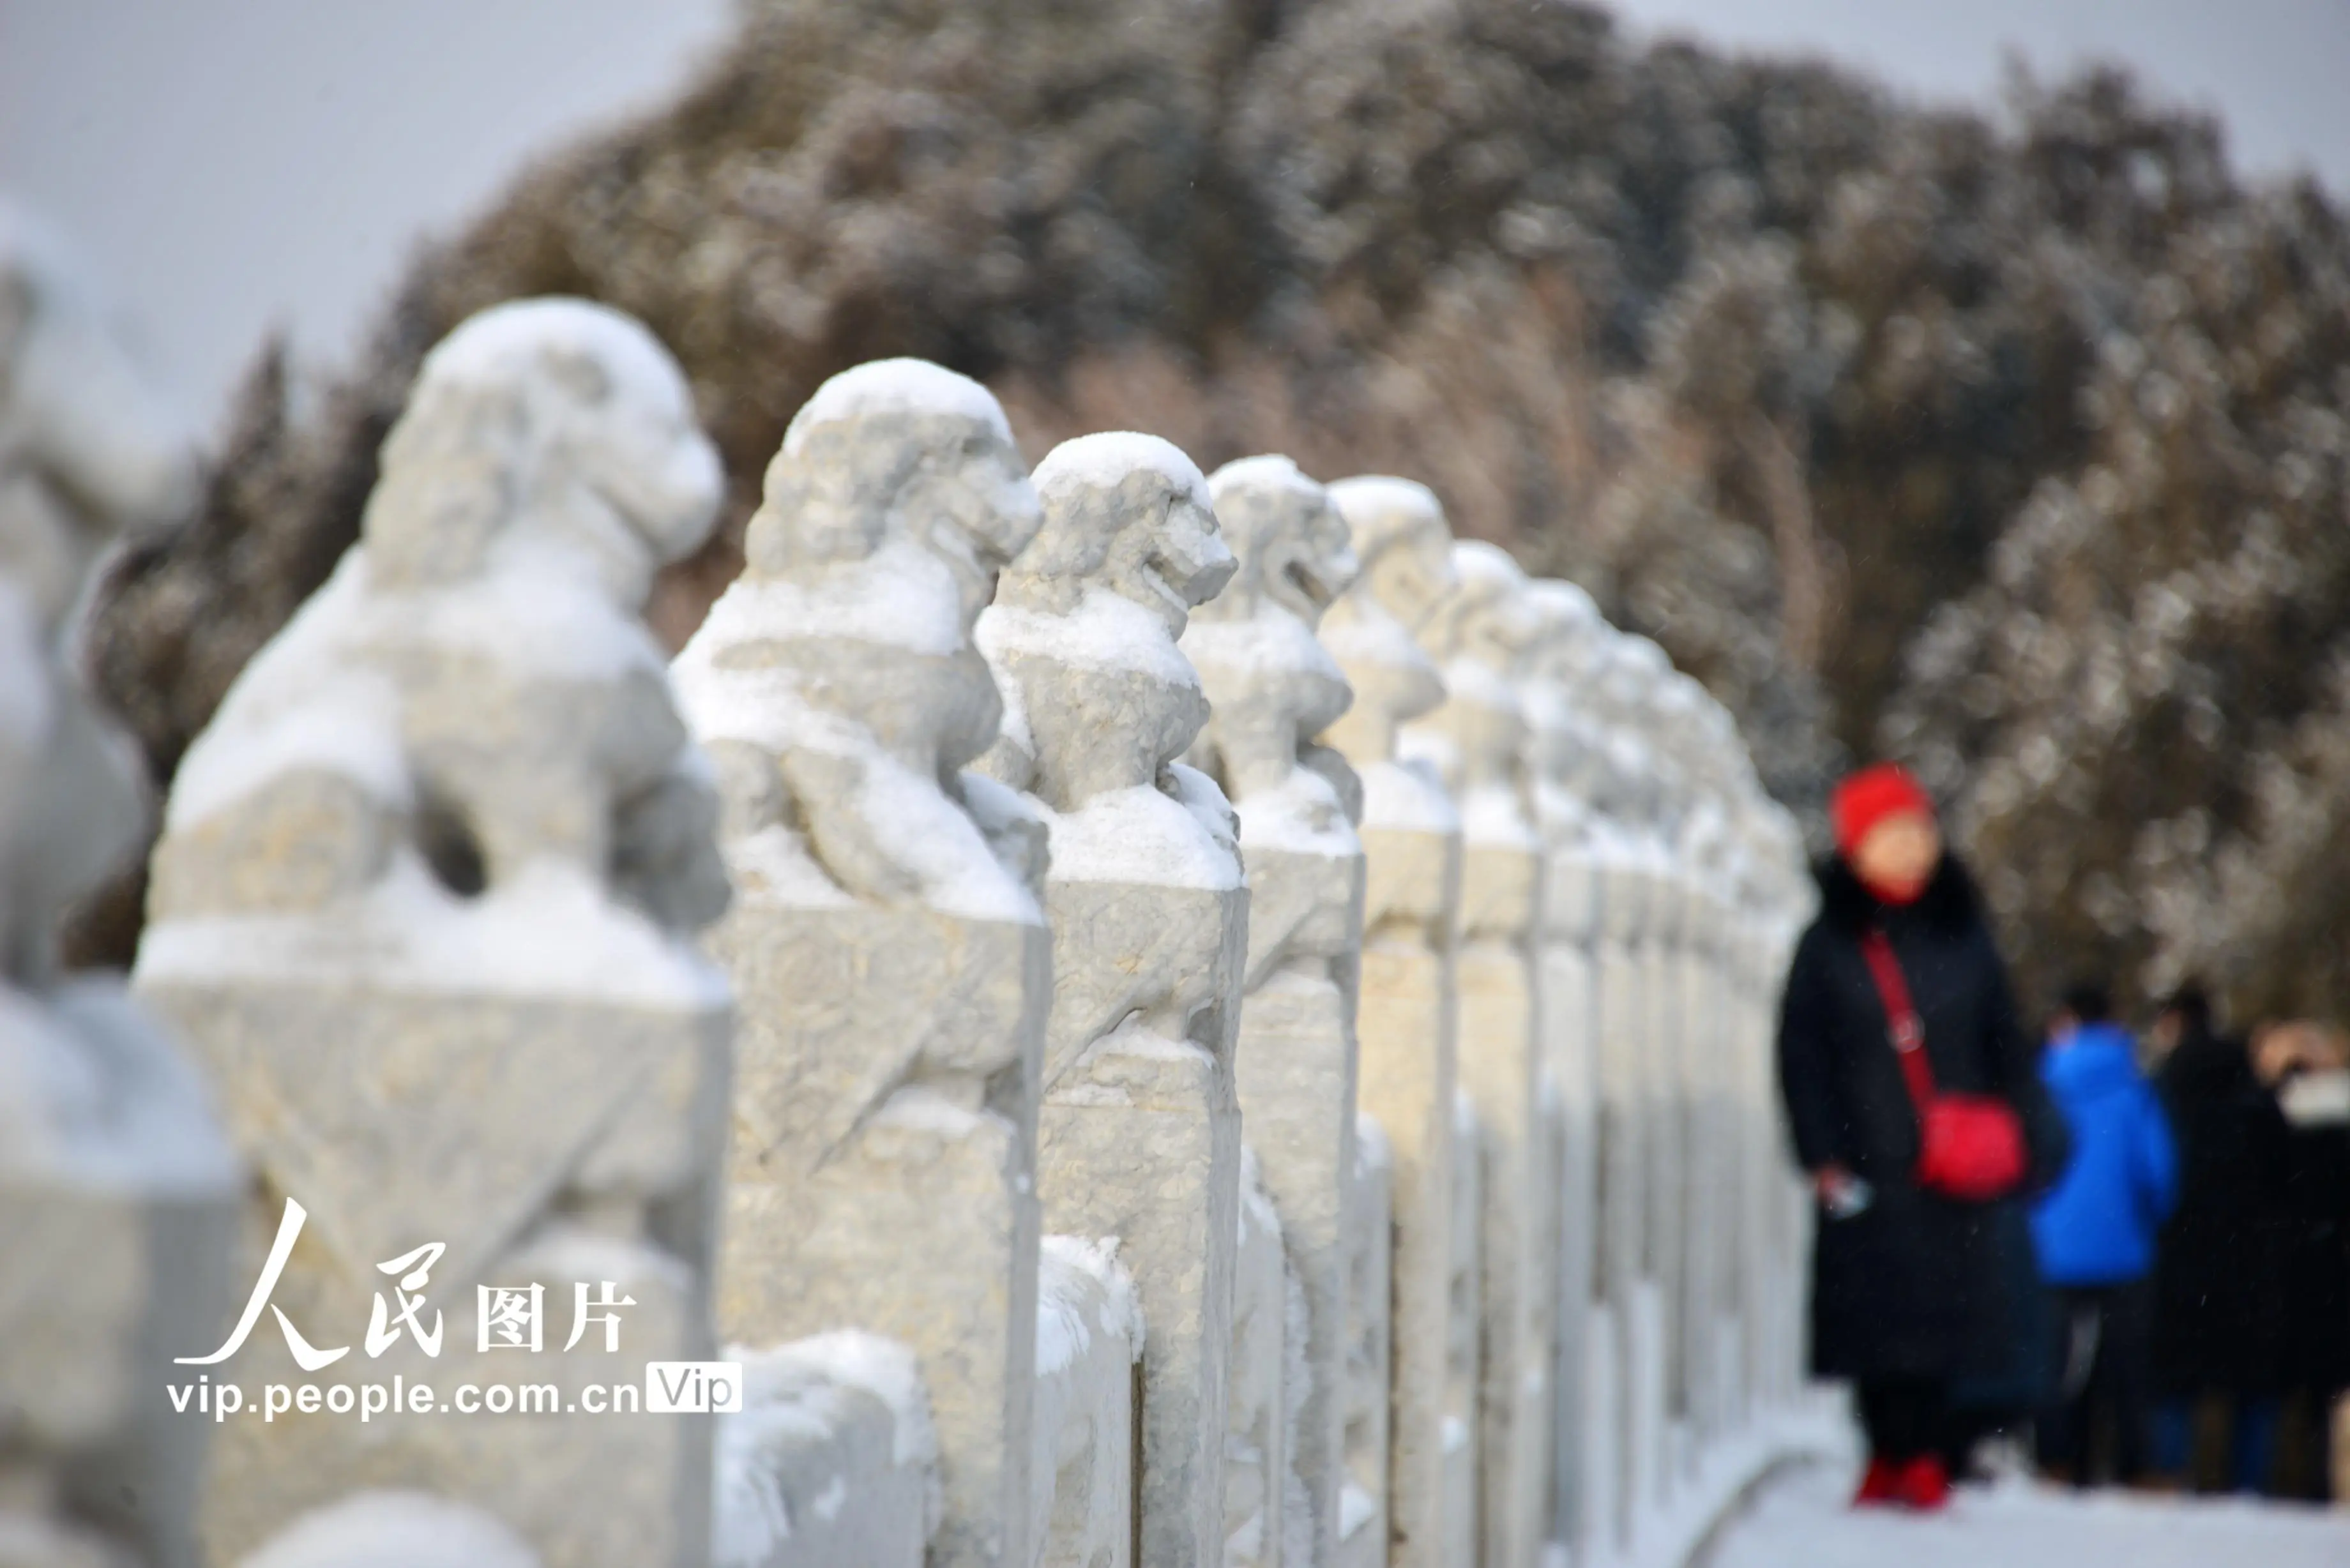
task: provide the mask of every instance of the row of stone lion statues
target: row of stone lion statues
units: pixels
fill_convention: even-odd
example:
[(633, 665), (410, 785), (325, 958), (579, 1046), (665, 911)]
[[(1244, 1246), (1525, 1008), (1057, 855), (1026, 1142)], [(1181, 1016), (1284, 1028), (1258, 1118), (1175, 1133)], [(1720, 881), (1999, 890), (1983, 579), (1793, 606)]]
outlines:
[(723, 482), (680, 368), (639, 323), (581, 300), (527, 299), (481, 312), (432, 351), (385, 445), (358, 545), (236, 681), (172, 780), (150, 864), (148, 921), (129, 984), (59, 972), (48, 933), (142, 836), (138, 767), (73, 673), (74, 603), (110, 539), (172, 517), (196, 470), (46, 239), (0, 217), (0, 1559), (35, 1563), (889, 1565), (1507, 1565), (1643, 1560), (1803, 1428), (1796, 1276), (1804, 1210), (1781, 1170), (1765, 1062), (1775, 975), (1804, 909), (1798, 840), (1717, 702), (1567, 583), (1532, 580), (1498, 547), (1454, 539), (1436, 495), (1399, 477), (1318, 482), (1275, 454), (1201, 470), (1155, 436), (1086, 435), (1028, 464), (985, 388), (924, 361), (868, 363), (827, 381), (792, 421), (743, 538), (744, 569), (672, 659), (639, 618), (656, 574), (704, 544)]

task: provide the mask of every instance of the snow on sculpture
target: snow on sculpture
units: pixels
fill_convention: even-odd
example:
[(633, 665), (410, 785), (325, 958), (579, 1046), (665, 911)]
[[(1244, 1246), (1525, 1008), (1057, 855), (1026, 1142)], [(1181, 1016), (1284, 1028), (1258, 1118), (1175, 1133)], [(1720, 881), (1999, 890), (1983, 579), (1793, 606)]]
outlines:
[(53, 934), (58, 919), (136, 851), (148, 808), (136, 753), (84, 694), (62, 654), (71, 613), (93, 562), (119, 534), (170, 518), (187, 498), (194, 470), (185, 438), (153, 405), (57, 244), (24, 215), (0, 203), (0, 1432), (9, 1451), (0, 1503), (0, 1554), (38, 1565), (140, 1560), (174, 1568), (195, 1561), (192, 1517), (205, 1426), (172, 1420), (164, 1386), (181, 1335), (213, 1334), (228, 1305), (237, 1178), (234, 1158), (179, 1051), (109, 978), (60, 973)]
[(1208, 1568), (1222, 1557), (1223, 1450), (1239, 1173), (1239, 1122), (1232, 1063), (1247, 936), (1247, 900), (1230, 807), (1212, 780), (1179, 762), (1209, 715), (1198, 678), (1177, 645), (1191, 608), (1211, 598), (1234, 573), (1202, 477), (1177, 449), (1153, 437), (1107, 433), (1064, 442), (1033, 473), (1045, 524), (1003, 577), (976, 634), (1006, 700), (1002, 739), (984, 764), (993, 776), (1033, 795), (1049, 827), (1054, 993), (1042, 1080), (1038, 1186), (1049, 1231), (1083, 1238), (1118, 1237), (1149, 1321), (1141, 1384), (1139, 1524), (1142, 1562)]
[(1460, 905), (1461, 854), (1461, 817), (1432, 769), (1397, 759), (1399, 730), (1444, 700), (1444, 684), (1411, 631), (1451, 586), (1451, 534), (1439, 504), (1424, 487), (1400, 479), (1365, 477), (1333, 483), (1328, 493), (1347, 521), (1363, 575), (1325, 614), (1320, 636), (1355, 691), (1356, 704), (1324, 734), (1361, 777), (1367, 876), (1357, 1023), (1358, 1102), (1385, 1129), (1392, 1158), (1394, 1368), (1386, 1505), (1393, 1562), (1404, 1568), (1444, 1562), (1440, 1524), (1449, 1366), (1455, 1072), (1454, 955)]
[(1305, 1371), (1289, 1469), (1305, 1500), (1308, 1561), (1328, 1563), (1334, 1549), (1343, 1462), (1342, 1410), (1347, 1257), (1342, 1231), (1356, 1125), (1356, 985), (1361, 940), (1364, 858), (1353, 822), (1361, 786), (1341, 755), (1314, 742), (1352, 702), (1345, 676), (1314, 634), (1324, 613), (1357, 574), (1346, 524), (1322, 489), (1285, 458), (1263, 455), (1224, 465), (1208, 482), (1219, 524), (1239, 564), (1234, 580), (1193, 615), (1180, 642), (1211, 702), (1211, 715), (1192, 749), (1193, 761), (1222, 785), (1238, 815), (1250, 885), (1249, 946), (1236, 1071), (1244, 1129), (1279, 1215), (1280, 1231), (1305, 1305), (1305, 1343), (1295, 1349)]
[(1038, 1250), (1034, 1090), (1051, 989), (1048, 940), (1036, 895), (1042, 831), (1022, 801), (966, 766), (995, 742), (1001, 704), (971, 633), (1000, 572), (1035, 535), (1042, 514), (995, 400), (973, 381), (919, 360), (865, 364), (827, 381), (797, 414), (765, 476), (764, 503), (746, 530), (746, 566), (676, 660), (674, 673), (688, 721), (712, 760), (725, 806), (722, 839), (737, 900), (711, 940), (742, 998), (719, 1318), (729, 1339), (764, 1346), (848, 1324), (902, 1340), (919, 1355), (933, 1402), (947, 1498), (937, 1561), (1025, 1568), (1039, 1547), (1029, 1490)]
[(311, 1508), (394, 1481), (482, 1507), (520, 1534), (549, 1566), (699, 1559), (712, 1516), (708, 1420), (651, 1414), (588, 1426), (559, 1412), (592, 1386), (644, 1382), (647, 1362), (706, 1359), (730, 1006), (724, 981), (690, 940), (726, 903), (708, 770), (672, 707), (661, 653), (637, 618), (657, 569), (698, 546), (715, 515), (721, 472), (673, 360), (637, 322), (599, 306), (552, 299), (509, 303), (472, 317), (430, 354), (383, 452), (359, 545), (238, 680), (181, 765), (155, 855), (136, 989), (182, 1028), (221, 1095), (233, 1137), (261, 1175), (245, 1206), (252, 1299), (225, 1344), (182, 1371), (253, 1387), (312, 1380), (423, 1387), (504, 1374), (556, 1390), (550, 1404), (490, 1423), (288, 1410), (226, 1426), (218, 1438), (203, 1524), (212, 1552), (234, 1558)]
[(1547, 1191), (1553, 1158), (1543, 1106), (1557, 1094), (1541, 1059), (1534, 956), (1543, 866), (1523, 755), (1526, 729), (1519, 684), (1539, 626), (1523, 572), (1503, 551), (1482, 541), (1452, 545), (1453, 586), (1427, 614), (1417, 635), (1446, 680), (1447, 701), (1402, 733), (1403, 749), (1429, 759), (1461, 806), (1464, 849), (1460, 941), (1457, 956), (1459, 1081), (1476, 1110), (1480, 1169), (1481, 1344), (1478, 1398), (1481, 1537), (1488, 1563), (1532, 1568), (1546, 1532), (1553, 1241)]

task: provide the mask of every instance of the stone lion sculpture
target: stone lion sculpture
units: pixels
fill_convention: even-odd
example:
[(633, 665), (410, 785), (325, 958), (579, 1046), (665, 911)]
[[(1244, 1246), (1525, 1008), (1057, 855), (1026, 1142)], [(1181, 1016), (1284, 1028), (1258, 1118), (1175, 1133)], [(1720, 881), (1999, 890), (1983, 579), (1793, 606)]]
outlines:
[[(746, 574), (717, 604), (675, 668), (690, 718), (721, 772), (730, 844), (767, 836), (769, 855), (799, 854), (809, 874), (859, 899), (923, 902), (992, 919), (1022, 913), (1017, 884), (1041, 871), (1032, 843), (1006, 836), (1003, 793), (963, 769), (994, 742), (1003, 704), (970, 634), (1001, 573), (1034, 535), (1042, 515), (999, 406), (976, 382), (920, 360), (889, 360), (860, 366), (827, 382), (795, 417), (766, 475), (764, 503), (745, 530)], [(762, 857), (739, 867), (747, 875), (789, 879)], [(1009, 883), (993, 850), (1014, 861)]]
[[(600, 305), (546, 298), (502, 304), (469, 318), (430, 353), (387, 442), (358, 545), (240, 676), (181, 764), (151, 870), (150, 919), (133, 975), (140, 995), (179, 1025), (218, 1087), (233, 1138), (261, 1172), (245, 1208), (248, 1237), (302, 1224), (277, 1290), (326, 1346), (381, 1313), (382, 1259), (430, 1255), (431, 1286), (459, 1344), (487, 1333), (478, 1285), (542, 1282), (550, 1306), (587, 1289), (630, 1295), (629, 1340), (605, 1363), (556, 1361), (535, 1376), (640, 1376), (646, 1360), (706, 1357), (731, 1013), (726, 981), (691, 940), (728, 902), (711, 770), (674, 710), (663, 653), (638, 618), (658, 569), (697, 547), (715, 519), (722, 473), (675, 362), (641, 325)], [(692, 1556), (709, 1531), (709, 1431), (653, 1419), (587, 1434), (555, 1418), (512, 1421), (493, 1451), (431, 1422), (387, 1432), (299, 1413), (222, 1432), (203, 1507), (212, 1551), (233, 1556), (339, 1495), (385, 1485), (415, 1486), (490, 1510), (551, 1565)], [(214, 1352), (231, 1376), (258, 1382), (313, 1369), (304, 1345), (263, 1324)], [(434, 1349), (369, 1335), (372, 1376), (430, 1376)]]
[(1284, 456), (1259, 456), (1227, 464), (1210, 477), (1209, 487), (1220, 528), (1239, 566), (1232, 582), (1194, 613), (1181, 641), (1211, 700), (1211, 716), (1192, 756), (1234, 799), (1295, 789), (1301, 766), (1324, 778), (1350, 810), (1358, 810), (1359, 785), (1341, 756), (1315, 740), (1352, 705), (1353, 691), (1313, 631), (1359, 571), (1346, 524), (1322, 488)]
[(1039, 1278), (1033, 1078), (1052, 983), (1041, 896), (1044, 829), (1033, 807), (967, 765), (995, 741), (1002, 702), (972, 632), (998, 577), (1038, 530), (1042, 513), (1000, 406), (983, 387), (938, 365), (901, 358), (854, 367), (824, 383), (790, 423), (746, 535), (746, 566), (676, 660), (674, 673), (690, 724), (712, 758), (724, 806), (721, 838), (738, 897), (711, 940), (741, 996), (719, 1319), (730, 1339), (764, 1346), (852, 1323), (901, 1340), (920, 1356), (938, 1431), (945, 1507), (931, 1559), (941, 1565), (1031, 1561), (1037, 1516), (1016, 1459), (1031, 1446)]
[[(713, 521), (723, 477), (674, 364), (640, 325), (585, 301), (530, 300), (493, 307), (464, 323), (426, 358), (408, 407), (387, 439), (359, 546), (238, 680), (181, 766), (153, 868), (150, 919), (160, 926), (205, 916), (317, 913), (374, 891), (415, 894), (428, 879), (452, 899), (513, 888), (540, 871), (612, 889), (662, 929), (691, 929), (723, 910), (727, 884), (710, 844), (715, 798), (671, 706), (660, 652), (637, 618), (658, 569), (697, 548)], [(299, 854), (275, 854), (270, 844), (296, 819), (305, 825)]]
[(1005, 696), (1004, 735), (982, 765), (995, 777), (1033, 795), (1050, 833), (1046, 901), (1053, 929), (1053, 1007), (1046, 1033), (1038, 1124), (1039, 1188), (1047, 1230), (1089, 1239), (1118, 1236), (1149, 1322), (1143, 1359), (1139, 1531), (1143, 1560), (1202, 1563), (1221, 1550), (1223, 1449), (1240, 1159), (1232, 1058), (1247, 935), (1247, 899), (1230, 805), (1213, 781), (1180, 762), (1210, 715), (1199, 678), (1178, 645), (1192, 609), (1212, 597), (1235, 573), (1202, 475), (1179, 450), (1155, 437), (1113, 432), (1063, 442), (1035, 471), (1045, 523), (1003, 578), (975, 634)]
[[(1355, 1160), (1356, 974), (1365, 866), (1353, 819), (1360, 810), (1360, 783), (1342, 756), (1315, 739), (1352, 704), (1352, 688), (1314, 630), (1358, 572), (1346, 524), (1322, 487), (1284, 457), (1266, 455), (1228, 462), (1207, 481), (1219, 525), (1239, 565), (1232, 582), (1193, 613), (1181, 642), (1212, 702), (1210, 721), (1192, 747), (1191, 760), (1226, 790), (1238, 814), (1250, 884), (1249, 949), (1236, 1074), (1251, 1157), (1242, 1184), (1243, 1238), (1235, 1306), (1227, 1539), (1258, 1543), (1232, 1561), (1264, 1561), (1284, 1544), (1314, 1560), (1330, 1560), (1339, 1535), (1347, 1249), (1344, 1216)], [(1257, 1259), (1269, 1236), (1285, 1249), (1288, 1281)]]

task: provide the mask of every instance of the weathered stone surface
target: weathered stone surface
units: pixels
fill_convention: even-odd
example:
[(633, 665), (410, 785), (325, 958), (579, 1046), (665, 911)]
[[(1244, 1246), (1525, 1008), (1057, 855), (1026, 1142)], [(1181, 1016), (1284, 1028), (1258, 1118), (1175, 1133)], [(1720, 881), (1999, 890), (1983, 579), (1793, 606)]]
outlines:
[(1049, 945), (1035, 886), (1042, 831), (1007, 790), (963, 768), (995, 741), (999, 699), (971, 632), (1000, 571), (1035, 535), (1042, 515), (994, 400), (973, 382), (920, 361), (880, 361), (841, 374), (809, 400), (768, 470), (764, 503), (747, 533), (747, 566), (677, 659), (675, 672), (689, 722), (713, 759), (725, 804), (723, 842), (738, 898), (711, 940), (742, 998), (720, 1318), (728, 1337), (763, 1345), (852, 1324), (911, 1345), (924, 1368), (939, 1433), (947, 1509), (934, 1551), (941, 1563), (1026, 1565), (1039, 1547), (1028, 1476), (1039, 1223), (1035, 1190), (1035, 1087), (1050, 993)]
[(1447, 701), (1403, 732), (1402, 745), (1430, 761), (1461, 805), (1465, 846), (1459, 956), (1459, 1085), (1476, 1111), (1481, 1320), (1477, 1400), (1481, 1561), (1494, 1568), (1532, 1568), (1544, 1537), (1549, 1462), (1551, 1321), (1555, 1239), (1546, 1224), (1551, 1160), (1544, 1106), (1556, 1098), (1540, 1055), (1534, 947), (1541, 894), (1542, 857), (1523, 760), (1525, 727), (1519, 684), (1538, 626), (1521, 569), (1494, 545), (1467, 542), (1452, 545), (1453, 585), (1421, 621), (1417, 637), (1446, 680)]
[(1233, 576), (1203, 478), (1180, 452), (1156, 438), (1112, 433), (1063, 443), (1035, 472), (1046, 521), (1002, 580), (976, 635), (1006, 700), (1002, 738), (983, 764), (995, 778), (1032, 794), (1049, 828), (1054, 991), (1039, 1110), (1039, 1187), (1048, 1230), (1082, 1237), (1118, 1237), (1149, 1321), (1142, 1381), (1139, 1529), (1145, 1563), (1209, 1568), (1223, 1552), (1222, 1479), (1240, 1137), (1232, 1055), (1247, 940), (1247, 900), (1230, 806), (1211, 779), (1178, 762), (1208, 717), (1198, 677), (1177, 646), (1189, 615)]
[[(181, 1027), (219, 1090), (233, 1138), (261, 1174), (245, 1209), (246, 1259), (306, 1218), (271, 1302), (320, 1348), (350, 1347), (377, 1314), (349, 1382), (420, 1385), (507, 1376), (556, 1391), (545, 1412), (489, 1420), (413, 1414), (376, 1423), (294, 1410), (225, 1426), (204, 1501), (206, 1547), (216, 1561), (247, 1552), (302, 1512), (370, 1487), (411, 1486), (479, 1506), (506, 1522), (550, 1565), (695, 1561), (708, 1551), (709, 1420), (670, 1415), (584, 1424), (559, 1412), (592, 1384), (643, 1384), (647, 1361), (709, 1357), (711, 1269), (728, 1062), (728, 991), (689, 940), (726, 902), (707, 769), (672, 709), (660, 653), (636, 618), (657, 568), (697, 546), (712, 520), (720, 478), (673, 362), (639, 325), (598, 306), (544, 299), (484, 311), (435, 348), (390, 441), (362, 537), (328, 584), (247, 669), (180, 769), (156, 856), (136, 989)], [(601, 1345), (479, 1368), (481, 1287), (544, 1286), (546, 1334), (594, 1334), (588, 1299), (629, 1298)], [(251, 1389), (317, 1375), (253, 1302), (242, 1332), (203, 1364)], [(414, 1319), (381, 1316), (394, 1285)]]
[(1344, 757), (1314, 741), (1353, 701), (1344, 675), (1314, 635), (1325, 611), (1358, 572), (1346, 524), (1322, 489), (1284, 458), (1265, 455), (1224, 465), (1208, 482), (1221, 529), (1239, 565), (1233, 581), (1193, 615), (1181, 640), (1212, 706), (1191, 758), (1222, 786), (1236, 809), (1250, 885), (1250, 943), (1235, 1073), (1245, 1135), (1279, 1213), (1282, 1239), (1305, 1302), (1304, 1343), (1291, 1355), (1303, 1368), (1289, 1478), (1304, 1501), (1306, 1561), (1328, 1563), (1336, 1548), (1341, 1475), (1346, 1262), (1342, 1231), (1356, 1120), (1356, 1018), (1365, 861), (1354, 824), (1361, 786)]
[(1461, 838), (1459, 813), (1431, 769), (1397, 759), (1399, 729), (1443, 701), (1443, 681), (1410, 631), (1451, 584), (1451, 535), (1432, 493), (1407, 481), (1368, 476), (1332, 484), (1329, 494), (1347, 520), (1363, 576), (1326, 614), (1320, 635), (1357, 694), (1354, 707), (1324, 733), (1361, 777), (1367, 877), (1358, 1019), (1358, 1104), (1384, 1127), (1392, 1154), (1394, 1360), (1387, 1512), (1392, 1560), (1400, 1566), (1445, 1562), (1441, 1526), (1449, 1346), (1451, 1343), (1456, 1043), (1454, 959), (1461, 904)]
[(184, 434), (155, 407), (57, 241), (0, 202), (0, 1534), (13, 1561), (47, 1564), (141, 1560), (177, 1568), (195, 1560), (192, 1520), (207, 1423), (172, 1419), (163, 1386), (182, 1335), (212, 1335), (226, 1310), (238, 1172), (197, 1080), (173, 1044), (109, 977), (62, 973), (54, 938), (59, 919), (136, 853), (149, 815), (142, 777), (129, 743), (68, 671), (71, 614), (91, 565), (114, 539), (168, 517), (186, 500), (194, 465)]

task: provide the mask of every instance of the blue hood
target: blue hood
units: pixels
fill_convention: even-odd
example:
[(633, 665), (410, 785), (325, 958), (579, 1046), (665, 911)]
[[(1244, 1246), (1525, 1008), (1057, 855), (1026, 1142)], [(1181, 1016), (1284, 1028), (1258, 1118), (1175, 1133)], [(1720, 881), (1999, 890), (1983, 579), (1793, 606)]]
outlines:
[(2061, 1099), (2097, 1097), (2127, 1091), (2143, 1081), (2137, 1066), (2134, 1041), (2126, 1030), (2111, 1023), (2082, 1025), (2067, 1043), (2052, 1047), (2042, 1075), (2053, 1093)]

